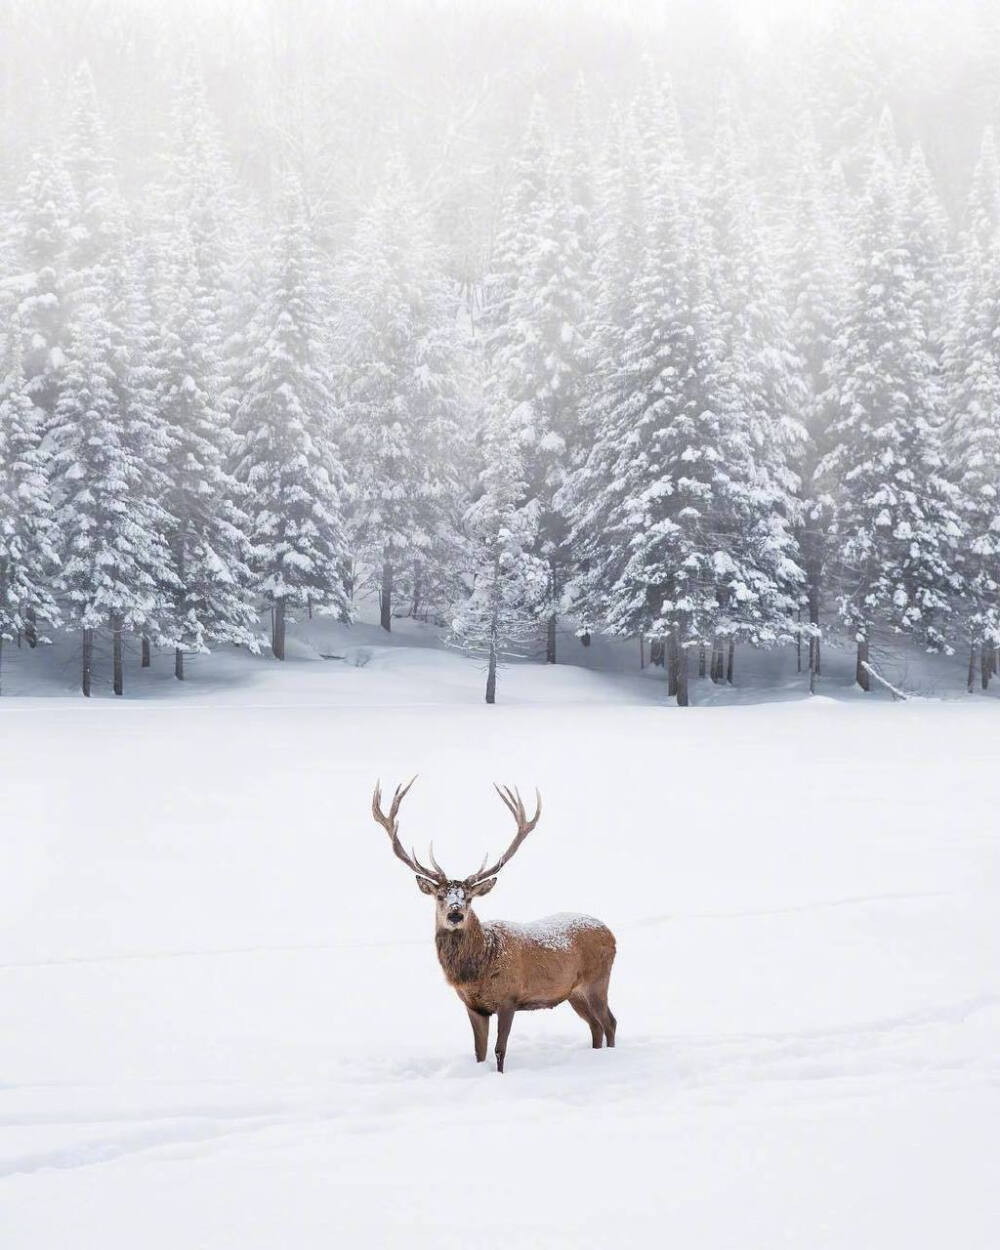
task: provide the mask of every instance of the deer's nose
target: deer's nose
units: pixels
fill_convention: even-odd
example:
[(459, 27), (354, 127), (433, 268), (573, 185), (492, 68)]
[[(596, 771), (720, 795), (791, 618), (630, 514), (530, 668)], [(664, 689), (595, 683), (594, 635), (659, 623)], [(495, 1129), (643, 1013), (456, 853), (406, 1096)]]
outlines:
[(450, 923), (457, 924), (463, 920), (463, 913), (454, 909), (448, 912), (447, 917)]

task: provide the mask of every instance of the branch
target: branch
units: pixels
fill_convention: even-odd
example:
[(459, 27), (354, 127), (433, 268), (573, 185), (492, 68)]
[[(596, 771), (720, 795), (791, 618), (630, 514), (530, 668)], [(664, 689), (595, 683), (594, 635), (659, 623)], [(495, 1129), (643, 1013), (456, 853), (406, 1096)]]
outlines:
[(868, 661), (862, 661), (861, 666), (866, 672), (890, 692), (894, 701), (907, 701), (907, 695), (895, 687), (880, 675)]

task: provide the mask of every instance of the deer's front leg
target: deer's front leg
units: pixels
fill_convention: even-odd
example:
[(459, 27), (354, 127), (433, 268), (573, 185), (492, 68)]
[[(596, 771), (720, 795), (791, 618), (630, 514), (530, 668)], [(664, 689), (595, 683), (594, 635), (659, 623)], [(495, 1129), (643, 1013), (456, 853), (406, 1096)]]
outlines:
[(515, 1011), (515, 1007), (505, 1004), (498, 1009), (498, 1033), (495, 1051), (497, 1062), (497, 1069), (500, 1074), (504, 1072), (504, 1060), (507, 1042)]
[(468, 1013), (474, 1036), (475, 1053), (477, 1062), (483, 1062), (486, 1057), (488, 1043), (489, 1023), (489, 1017), (488, 1013), (477, 1011), (471, 1007), (467, 1007)]

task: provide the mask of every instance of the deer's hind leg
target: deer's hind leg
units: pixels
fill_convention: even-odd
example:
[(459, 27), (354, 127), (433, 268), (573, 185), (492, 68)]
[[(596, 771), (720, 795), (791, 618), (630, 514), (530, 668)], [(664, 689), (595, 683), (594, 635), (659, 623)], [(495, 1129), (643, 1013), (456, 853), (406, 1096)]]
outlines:
[(610, 976), (610, 971), (586, 988), (586, 1000), (591, 1011), (602, 1026), (607, 1046), (612, 1049), (615, 1045), (615, 1038), (617, 1021), (608, 1004), (608, 988)]
[(474, 1041), (476, 1061), (481, 1062), (485, 1061), (487, 1052), (489, 1028), (489, 1017), (487, 1013), (479, 1012), (468, 1006), (467, 1010), (474, 1035)]
[(593, 1049), (601, 1048), (603, 1040), (603, 1024), (595, 1014), (585, 995), (581, 992), (575, 992), (569, 996), (568, 1001), (573, 1010), (589, 1025), (591, 1032)]

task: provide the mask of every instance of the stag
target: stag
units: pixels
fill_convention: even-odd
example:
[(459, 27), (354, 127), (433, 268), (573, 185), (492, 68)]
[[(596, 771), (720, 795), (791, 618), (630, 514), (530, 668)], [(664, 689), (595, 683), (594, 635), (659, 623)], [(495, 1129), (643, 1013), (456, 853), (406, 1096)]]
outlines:
[(472, 1027), (477, 1063), (486, 1059), (490, 1018), (496, 1014), (498, 1023), (495, 1051), (498, 1072), (502, 1073), (510, 1030), (515, 1012), (554, 1007), (566, 1001), (589, 1026), (594, 1049), (615, 1045), (616, 1020), (608, 1005), (608, 985), (616, 950), (615, 937), (604, 924), (586, 915), (560, 914), (526, 925), (502, 921), (480, 921), (472, 909), (472, 901), (494, 889), (498, 875), (537, 824), (541, 813), (541, 798), (536, 789), (536, 809), (530, 820), (517, 789), (494, 787), (517, 823), (517, 833), (505, 852), (487, 868), (487, 855), (478, 871), (462, 879), (450, 878), (436, 861), (431, 843), (429, 868), (402, 847), (398, 832), (398, 810), (414, 779), (395, 790), (388, 814), (383, 812), (381, 788), (377, 783), (372, 800), (372, 817), (388, 833), (393, 852), (415, 875), (419, 890), (436, 899), (436, 948), (444, 976), (466, 1007)]

